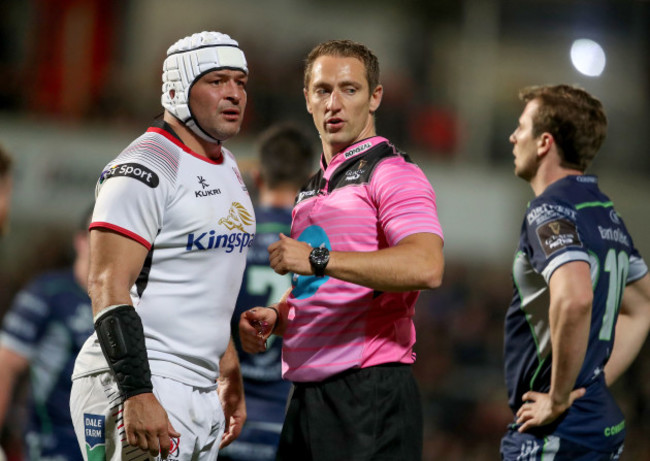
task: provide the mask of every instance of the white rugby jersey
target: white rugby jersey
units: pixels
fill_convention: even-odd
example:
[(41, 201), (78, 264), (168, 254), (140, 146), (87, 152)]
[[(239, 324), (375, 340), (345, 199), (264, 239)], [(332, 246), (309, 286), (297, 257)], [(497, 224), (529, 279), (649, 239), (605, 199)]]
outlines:
[[(233, 155), (224, 148), (222, 157), (218, 163), (193, 152), (171, 133), (167, 124), (163, 127), (151, 127), (104, 168), (97, 184), (95, 209), (90, 227), (110, 229), (133, 239), (147, 248), (149, 252), (138, 280), (131, 290), (132, 301), (143, 323), (147, 351), (152, 373), (199, 387), (214, 386), (219, 373), (219, 361), (226, 349), (230, 336), (230, 320), (240, 287), (248, 249), (255, 237), (255, 218), (252, 204)], [(77, 359), (73, 378), (109, 369), (94, 333), (85, 344)]]

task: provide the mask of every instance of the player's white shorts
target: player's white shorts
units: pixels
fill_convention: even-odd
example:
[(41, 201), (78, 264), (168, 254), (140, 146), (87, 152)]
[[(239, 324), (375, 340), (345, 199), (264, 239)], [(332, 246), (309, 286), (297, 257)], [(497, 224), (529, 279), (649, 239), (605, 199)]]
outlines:
[[(117, 385), (111, 373), (106, 372), (79, 378), (73, 380), (70, 402), (72, 420), (77, 438), (85, 461), (135, 461), (158, 460), (139, 448), (129, 445), (126, 439), (123, 417), (123, 404)], [(221, 405), (216, 390), (205, 390), (186, 385), (173, 380), (152, 375), (153, 392), (165, 410), (174, 429), (181, 434), (180, 438), (172, 438), (172, 447), (167, 460), (172, 461), (213, 461), (217, 459), (218, 448), (224, 432), (225, 422)]]

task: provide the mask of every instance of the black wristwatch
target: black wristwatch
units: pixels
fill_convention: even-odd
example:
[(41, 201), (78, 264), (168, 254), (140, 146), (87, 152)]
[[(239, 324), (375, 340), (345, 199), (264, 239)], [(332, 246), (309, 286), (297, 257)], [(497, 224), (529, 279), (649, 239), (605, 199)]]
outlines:
[(324, 247), (319, 247), (312, 250), (309, 256), (309, 260), (315, 275), (319, 277), (324, 276), (324, 272), (327, 265), (329, 261), (329, 250)]

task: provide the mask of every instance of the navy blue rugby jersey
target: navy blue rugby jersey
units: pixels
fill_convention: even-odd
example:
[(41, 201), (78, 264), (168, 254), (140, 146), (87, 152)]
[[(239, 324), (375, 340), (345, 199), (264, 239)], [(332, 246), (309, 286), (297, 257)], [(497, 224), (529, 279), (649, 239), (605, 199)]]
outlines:
[(615, 210), (610, 199), (599, 190), (596, 176), (589, 175), (567, 176), (552, 184), (529, 204), (522, 227), (519, 244), (514, 260), (512, 273), (514, 285), (513, 297), (505, 319), (505, 343), (504, 347), (505, 375), (509, 396), (509, 403), (514, 413), (522, 405), (522, 394), (528, 391), (549, 392), (550, 386), (552, 353), (549, 318), (549, 281), (555, 269), (568, 262), (584, 261), (590, 265), (594, 295), (588, 348), (584, 362), (577, 379), (576, 387), (587, 387), (587, 393), (583, 398), (576, 400), (568, 412), (547, 428), (541, 430), (598, 449), (620, 442), (624, 436), (624, 418), (605, 385), (603, 369), (612, 351), (614, 340), (615, 326), (623, 291), (626, 285), (643, 277), (648, 270), (622, 220)]
[(291, 209), (264, 207), (255, 207), (257, 226), (255, 239), (247, 254), (247, 263), (231, 324), (233, 338), (238, 352), (244, 383), (245, 394), (247, 405), (247, 416), (248, 420), (280, 422), (284, 421), (284, 410), (290, 387), (290, 383), (281, 379), (281, 367), (282, 337), (272, 335), (267, 342), (267, 351), (257, 354), (249, 354), (243, 351), (239, 338), (239, 320), (242, 313), (255, 306), (267, 306), (277, 302), (291, 285), (290, 274), (283, 276), (276, 274), (269, 264), (268, 246), (279, 239), (279, 233), (290, 234), (291, 220)]
[(3, 345), (30, 361), (31, 409), (29, 416), (28, 436), (32, 441), (36, 438), (41, 451), (35, 454), (30, 451), (30, 459), (43, 459), (49, 456), (62, 456), (68, 459), (81, 459), (70, 415), (69, 405), (72, 371), (77, 354), (86, 340), (93, 332), (93, 317), (90, 299), (84, 289), (78, 285), (71, 269), (46, 273), (38, 277), (17, 294), (4, 318), (0, 340)]

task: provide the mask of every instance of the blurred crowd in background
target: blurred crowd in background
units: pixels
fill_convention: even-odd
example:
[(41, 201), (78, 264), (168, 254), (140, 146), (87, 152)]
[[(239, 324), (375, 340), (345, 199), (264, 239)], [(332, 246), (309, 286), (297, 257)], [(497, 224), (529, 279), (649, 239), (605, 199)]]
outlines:
[[(93, 196), (93, 186), (101, 167), (122, 149), (120, 142), (144, 131), (152, 118), (163, 111), (159, 102), (160, 64), (168, 46), (183, 35), (202, 30), (218, 30), (233, 35), (245, 50), (251, 71), (249, 103), (240, 142), (230, 147), (246, 170), (256, 135), (273, 122), (288, 120), (310, 127), (302, 93), (302, 62), (305, 52), (321, 39), (348, 38), (364, 42), (380, 56), (385, 96), (377, 122), (378, 131), (416, 159), (436, 171), (480, 168), (479, 176), (510, 177), (512, 162), (508, 138), (521, 108), (516, 98), (518, 88), (535, 83), (577, 83), (602, 98), (610, 120), (608, 139), (591, 172), (624, 179), (621, 183), (646, 185), (637, 193), (621, 189), (617, 208), (632, 210), (638, 247), (647, 260), (650, 256), (647, 208), (650, 132), (650, 2), (638, 0), (611, 1), (447, 0), (396, 2), (380, 0), (353, 2), (281, 0), (275, 2), (198, 0), (175, 2), (168, 0), (3, 0), (0, 18), (0, 142), (15, 156), (16, 173), (10, 234), (0, 242), (0, 319), (17, 291), (36, 274), (71, 263), (70, 235), (83, 208)], [(421, 387), (425, 420), (425, 460), (478, 461), (498, 459), (499, 441), (512, 417), (508, 407), (502, 369), (503, 319), (512, 294), (510, 268), (523, 208), (530, 195), (515, 198), (519, 208), (502, 218), (489, 210), (514, 198), (504, 197), (485, 205), (475, 222), (456, 223), (453, 217), (471, 206), (451, 194), (432, 172), (431, 179), (439, 199), (441, 221), (445, 231), (447, 264), (442, 288), (421, 294), (416, 310), (417, 343), (415, 373)], [(644, 352), (614, 389), (627, 419), (628, 436), (622, 461), (650, 460), (650, 345), (646, 344)], [(30, 181), (29, 172), (43, 164), (62, 162), (76, 150), (90, 159), (80, 170), (43, 176), (56, 179), (62, 190), (73, 182), (77, 196), (62, 202), (57, 189), (31, 200), (27, 195), (40, 185)], [(608, 52), (608, 64), (601, 78), (585, 77), (575, 72), (568, 61), (570, 40), (583, 36), (603, 41)], [(1, 440), (9, 456), (21, 432), (26, 386), (20, 385)], [(510, 244), (495, 259), (491, 250), (502, 244), (486, 237), (496, 221)], [(52, 130), (66, 133), (70, 151), (46, 137)], [(469, 256), (459, 235), (478, 244)], [(110, 145), (104, 133), (119, 133)]]

